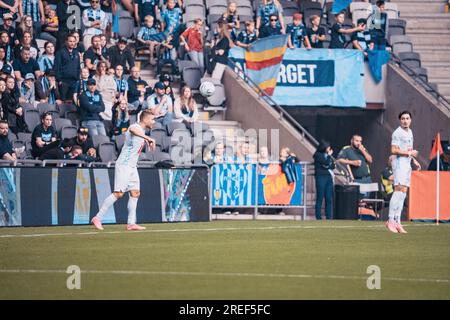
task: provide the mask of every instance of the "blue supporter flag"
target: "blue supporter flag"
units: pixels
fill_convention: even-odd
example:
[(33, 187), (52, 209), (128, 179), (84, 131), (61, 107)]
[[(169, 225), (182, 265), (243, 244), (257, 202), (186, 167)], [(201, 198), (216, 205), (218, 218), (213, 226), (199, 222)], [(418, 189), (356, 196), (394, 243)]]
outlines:
[(335, 14), (339, 13), (340, 12), (348, 7), (352, 1), (353, 0), (334, 0), (332, 9), (332, 13)]
[(116, 3), (116, 1), (114, 0), (112, 2), (112, 6), (113, 24), (112, 29), (113, 33), (119, 33), (119, 12)]
[(382, 79), (382, 66), (387, 63), (389, 62), (390, 58), (391, 58), (389, 53), (385, 50), (368, 50), (368, 59), (369, 67), (371, 71), (371, 73), (376, 82), (379, 83)]

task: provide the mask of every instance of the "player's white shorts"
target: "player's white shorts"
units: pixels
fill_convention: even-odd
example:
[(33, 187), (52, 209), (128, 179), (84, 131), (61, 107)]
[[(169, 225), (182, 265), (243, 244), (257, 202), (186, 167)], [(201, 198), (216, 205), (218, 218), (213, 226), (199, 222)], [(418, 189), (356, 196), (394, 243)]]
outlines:
[(399, 164), (398, 162), (394, 160), (393, 163), (392, 169), (393, 169), (394, 182), (394, 186), (399, 185), (410, 187), (410, 182), (412, 169), (410, 165)]
[(115, 168), (114, 191), (117, 192), (126, 192), (132, 190), (140, 190), (140, 181), (138, 171), (136, 167), (132, 167), (120, 165), (116, 165)]

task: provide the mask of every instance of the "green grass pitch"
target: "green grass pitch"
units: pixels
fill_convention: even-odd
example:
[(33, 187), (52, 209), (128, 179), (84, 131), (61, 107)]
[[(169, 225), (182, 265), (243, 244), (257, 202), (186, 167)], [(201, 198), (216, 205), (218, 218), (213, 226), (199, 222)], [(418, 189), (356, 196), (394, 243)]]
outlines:
[[(342, 221), (216, 221), (207, 223), (148, 224), (145, 232), (126, 232), (123, 225), (106, 225), (104, 232), (98, 232), (91, 226), (36, 228), (0, 228), (0, 299), (450, 299), (450, 225), (407, 224), (408, 235), (390, 234), (380, 222)], [(66, 284), (69, 275), (66, 270), (72, 264), (81, 268), (81, 290), (68, 290)], [(379, 266), (381, 273), (381, 289), (368, 290), (367, 285), (367, 268), (371, 265)]]

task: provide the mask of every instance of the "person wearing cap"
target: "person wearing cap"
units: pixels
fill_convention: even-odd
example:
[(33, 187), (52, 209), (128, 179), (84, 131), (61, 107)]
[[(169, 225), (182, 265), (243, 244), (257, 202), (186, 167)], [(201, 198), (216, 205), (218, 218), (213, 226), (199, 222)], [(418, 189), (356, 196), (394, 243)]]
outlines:
[(153, 92), (152, 88), (148, 84), (147, 82), (140, 77), (140, 71), (138, 67), (134, 66), (131, 70), (130, 78), (129, 76), (128, 81), (128, 103), (132, 105), (135, 110), (139, 105), (139, 98), (141, 97), (145, 98), (143, 106), (144, 109), (148, 108), (147, 99)]
[(39, 66), (36, 60), (31, 57), (31, 53), (29, 48), (25, 47), (21, 52), (19, 59), (14, 59), (13, 66), (16, 80), (19, 82), (24, 80), (25, 75), (32, 73), (36, 79), (41, 75), (41, 72)]
[(155, 84), (154, 91), (155, 91), (147, 100), (148, 107), (152, 112), (155, 117), (155, 121), (157, 121), (165, 125), (171, 122), (173, 117), (173, 106), (171, 98), (165, 93), (166, 87), (162, 82), (158, 82)]
[[(439, 160), (439, 167), (440, 171), (450, 171), (450, 143), (446, 142), (442, 142), (441, 145), (442, 143), (443, 154), (440, 155)], [(437, 171), (437, 155), (436, 157), (432, 159), (428, 167), (428, 171)]]
[(302, 48), (303, 44), (307, 49), (311, 49), (311, 45), (307, 36), (306, 28), (302, 22), (303, 17), (301, 13), (295, 13), (293, 16), (293, 23), (288, 25), (286, 32), (288, 36), (288, 47), (291, 49), (298, 48)]
[(88, 90), (84, 92), (80, 95), (79, 102), (80, 106), (79, 108), (81, 124), (84, 127), (88, 128), (91, 135), (102, 135), (107, 136), (103, 120), (100, 114), (105, 111), (105, 105), (102, 98), (100, 94), (97, 90), (96, 84), (96, 80), (91, 78), (87, 82)]
[(13, 15), (10, 13), (6, 13), (4, 14), (3, 15), (3, 25), (0, 26), (0, 32), (5, 31), (9, 36), (10, 41), (10, 45), (16, 45), (15, 41), (17, 40), (17, 44), (18, 44), (18, 40), (16, 38), (16, 29), (13, 27), (14, 21)]
[(170, 75), (166, 73), (164, 73), (160, 75), (159, 80), (161, 82), (164, 84), (166, 89), (165, 90), (166, 95), (167, 95), (171, 98), (172, 102), (173, 105), (175, 101), (174, 91), (171, 85), (172, 80)]
[(106, 29), (108, 22), (106, 14), (100, 7), (100, 0), (91, 0), (90, 2), (91, 6), (83, 11), (82, 18), (82, 22), (85, 27), (83, 35), (83, 41), (85, 49), (89, 48), (91, 45), (91, 39), (94, 35), (98, 35), (105, 34)]
[(62, 102), (54, 71), (50, 70), (45, 73), (45, 75), (39, 78), (35, 83), (35, 87), (36, 97), (40, 103), (46, 103), (59, 106), (62, 105)]
[(123, 73), (128, 74), (130, 69), (135, 65), (134, 57), (131, 51), (127, 45), (127, 38), (121, 37), (118, 42), (118, 44), (109, 48), (108, 52), (110, 64), (111, 68), (115, 68), (120, 65), (123, 67)]
[(257, 33), (255, 29), (255, 25), (254, 21), (248, 20), (250, 21), (245, 21), (245, 26), (246, 26), (245, 30), (241, 31), (238, 35), (236, 42), (236, 45), (245, 49), (249, 48), (253, 42), (257, 41)]
[(74, 145), (79, 145), (82, 149), (82, 154), (95, 158), (97, 157), (97, 152), (94, 146), (92, 138), (89, 134), (89, 129), (86, 127), (80, 127), (77, 132), (77, 135), (71, 139), (71, 144)]
[(4, 64), (1, 69), (0, 71), (3, 77), (6, 79), (7, 76), (14, 76), (14, 71), (11, 65), (9, 64)]
[(19, 100), (20, 104), (27, 103), (34, 105), (35, 103), (35, 78), (33, 74), (29, 73), (25, 75), (25, 78), (20, 87), (20, 96)]

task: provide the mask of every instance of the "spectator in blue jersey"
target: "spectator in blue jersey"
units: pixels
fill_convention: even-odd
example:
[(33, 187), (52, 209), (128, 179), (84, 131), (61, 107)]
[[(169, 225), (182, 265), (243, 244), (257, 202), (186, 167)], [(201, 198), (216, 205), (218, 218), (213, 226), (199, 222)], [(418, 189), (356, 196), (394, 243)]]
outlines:
[(82, 22), (85, 28), (83, 35), (83, 43), (86, 50), (91, 46), (91, 39), (94, 35), (98, 35), (105, 34), (108, 21), (106, 14), (103, 10), (101, 10), (100, 4), (100, 0), (91, 0), (90, 2), (91, 6), (83, 11)]
[(358, 50), (363, 51), (365, 57), (367, 58), (368, 54), (367, 51), (372, 50), (373, 50), (374, 46), (374, 44), (371, 38), (371, 34), (370, 32), (366, 27), (367, 23), (366, 19), (360, 18), (357, 22), (357, 26), (365, 27), (364, 31), (355, 32), (352, 36), (352, 40), (353, 48)]
[(115, 68), (115, 74), (114, 78), (116, 85), (116, 101), (121, 101), (123, 98), (126, 102), (128, 98), (128, 84), (127, 80), (123, 77), (124, 70), (122, 66), (118, 64)]
[(135, 0), (134, 3), (134, 16), (138, 27), (139, 26), (145, 24), (145, 18), (148, 16), (152, 16), (155, 20), (159, 13), (158, 4), (159, 4), (159, 0)]
[(35, 78), (39, 77), (41, 74), (38, 63), (33, 59), (31, 58), (30, 49), (25, 47), (22, 50), (20, 58), (14, 60), (13, 67), (15, 71), (15, 77), (18, 82), (23, 81), (25, 75), (30, 73), (34, 74)]
[(257, 40), (257, 33), (255, 29), (255, 25), (254, 21), (246, 21), (245, 23), (246, 29), (240, 32), (238, 36), (236, 41), (236, 45), (243, 48), (249, 48), (251, 44)]
[(157, 82), (154, 88), (155, 92), (147, 99), (147, 103), (148, 107), (152, 112), (155, 117), (155, 121), (157, 121), (165, 125), (171, 122), (173, 118), (173, 106), (171, 98), (165, 93), (165, 89), (166, 89), (165, 85), (161, 82)]
[(238, 13), (237, 7), (237, 3), (234, 1), (230, 1), (227, 8), (226, 12), (222, 15), (222, 19), (225, 20), (228, 25), (228, 27), (230, 31), (230, 35), (231, 39), (234, 43), (237, 37), (238, 31), (240, 28), (240, 19)]
[(128, 103), (132, 105), (135, 110), (139, 104), (139, 98), (144, 96), (144, 108), (147, 108), (147, 99), (153, 92), (152, 88), (148, 84), (147, 82), (140, 77), (140, 71), (138, 67), (134, 66), (131, 70), (130, 76), (128, 79)]
[(102, 117), (99, 114), (105, 111), (105, 105), (100, 94), (96, 89), (96, 79), (89, 79), (87, 83), (88, 85), (88, 91), (83, 92), (80, 96), (79, 100), (80, 104), (79, 110), (80, 114), (81, 125), (89, 129), (90, 134), (93, 136), (98, 135), (102, 135), (107, 136)]
[(130, 69), (134, 66), (135, 63), (133, 55), (131, 51), (127, 45), (127, 38), (121, 37), (118, 42), (118, 44), (109, 48), (108, 53), (108, 57), (110, 64), (110, 68), (115, 68), (119, 65), (123, 67), (124, 73), (128, 74)]
[(144, 103), (144, 98), (142, 95), (138, 100), (137, 109), (130, 109), (128, 102), (124, 99), (117, 101), (113, 107), (112, 112), (112, 126), (111, 135), (112, 137), (124, 134), (128, 129), (131, 123), (130, 120), (130, 115), (135, 115), (140, 113), (143, 107)]
[(45, 19), (44, 8), (42, 0), (19, 0), (19, 13), (20, 17), (26, 16), (30, 16), (33, 22), (33, 26), (37, 31), (39, 35), (40, 29), (43, 24), (45, 24)]
[(260, 38), (263, 38), (282, 34), (282, 32), (281, 28), (278, 23), (278, 19), (277, 15), (271, 15), (270, 18), (270, 22), (269, 24), (262, 27), (260, 32), (259, 35)]
[(175, 40), (173, 35), (169, 35), (166, 40), (162, 42), (159, 48), (159, 53), (157, 67), (157, 74), (158, 78), (161, 73), (163, 66), (170, 64), (171, 68), (171, 74), (177, 74), (177, 65), (176, 61), (177, 57), (177, 51), (175, 45)]
[(55, 56), (55, 60), (54, 69), (58, 83), (60, 87), (60, 91), (62, 99), (66, 101), (71, 100), (73, 96), (74, 90), (75, 85), (79, 78), (80, 72), (80, 53), (75, 49), (76, 43), (75, 36), (69, 35), (66, 40), (66, 44), (64, 48), (60, 49)]
[(55, 45), (51, 42), (47, 41), (44, 45), (44, 54), (38, 59), (38, 63), (41, 71), (44, 73), (49, 71), (53, 69), (54, 65), (55, 55)]
[(320, 26), (320, 22), (321, 20), (320, 16), (316, 15), (311, 15), (313, 16), (310, 16), (311, 27), (307, 29), (307, 35), (310, 42), (312, 48), (323, 48), (323, 43), (326, 39), (326, 33), (324, 28)]
[(345, 48), (346, 42), (345, 35), (350, 35), (355, 32), (364, 31), (364, 27), (359, 26), (352, 28), (347, 29), (342, 26), (345, 20), (345, 12), (341, 12), (335, 15), (336, 23), (332, 26), (331, 31), (331, 36), (330, 49), (341, 49)]
[(10, 45), (14, 45), (19, 43), (18, 39), (16, 44), (15, 40), (16, 42), (16, 30), (14, 26), (13, 15), (10, 13), (6, 13), (4, 14), (3, 15), (3, 25), (0, 26), (0, 32), (4, 32), (3, 31), (7, 32), (7, 33), (9, 37)]
[(329, 143), (325, 141), (322, 141), (317, 148), (317, 149), (313, 156), (314, 161), (315, 175), (316, 194), (315, 215), (317, 220), (322, 220), (321, 210), (323, 201), (325, 198), (325, 211), (326, 219), (332, 219), (333, 205), (333, 175), (332, 171), (335, 167), (335, 163), (332, 157), (333, 151)]
[(22, 104), (30, 104), (34, 106), (35, 104), (35, 77), (32, 73), (28, 73), (27, 75), (26, 73), (24, 80), (21, 82), (20, 87), (20, 95), (19, 102)]
[(139, 44), (148, 46), (150, 54), (150, 65), (156, 65), (156, 61), (155, 56), (156, 51), (159, 50), (159, 46), (161, 42), (156, 40), (155, 36), (161, 32), (155, 27), (154, 21), (154, 17), (150, 15), (146, 15), (144, 19), (144, 25), (140, 29), (138, 33), (137, 38)]
[(302, 22), (303, 17), (301, 13), (295, 13), (293, 16), (293, 23), (287, 26), (286, 33), (289, 37), (288, 38), (288, 47), (291, 49), (298, 48), (302, 48), (303, 44), (306, 49), (311, 49), (311, 45), (307, 36), (307, 32), (306, 28)]
[(180, 8), (176, 8), (175, 5), (175, 0), (168, 0), (166, 9), (162, 11), (161, 16), (161, 18), (162, 30), (169, 33), (170, 34), (176, 34), (180, 25), (182, 16), (182, 12)]
[(76, 82), (74, 90), (73, 99), (75, 105), (79, 106), (79, 97), (83, 92), (87, 91), (87, 82), (90, 77), (89, 69), (85, 67), (84, 66), (81, 70), (80, 75), (80, 79)]
[(45, 75), (39, 78), (35, 83), (35, 91), (36, 99), (41, 103), (46, 103), (59, 106), (62, 105), (62, 102), (54, 71), (48, 70)]
[(98, 35), (96, 35), (91, 38), (91, 45), (83, 55), (84, 61), (85, 66), (90, 70), (90, 74), (91, 76), (95, 75), (96, 70), (99, 62), (105, 62), (109, 65), (108, 54), (102, 50), (101, 43), (101, 37)]
[(14, 59), (14, 45), (11, 44), (9, 36), (7, 32), (6, 31), (2, 31), (1, 33), (0, 31), (0, 47), (4, 49), (5, 55), (5, 59), (4, 57), (5, 62), (12, 63)]
[(281, 5), (278, 0), (263, 0), (258, 9), (257, 14), (256, 25), (256, 29), (261, 32), (262, 27), (269, 25), (270, 21), (271, 15), (275, 15), (277, 18), (277, 25), (284, 34), (285, 27), (283, 13), (283, 9)]

